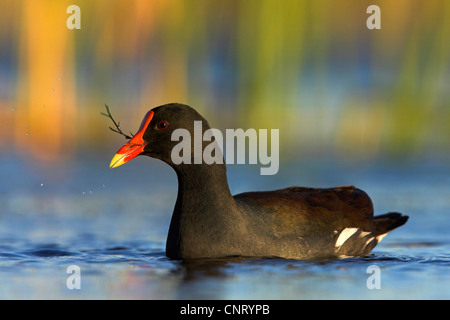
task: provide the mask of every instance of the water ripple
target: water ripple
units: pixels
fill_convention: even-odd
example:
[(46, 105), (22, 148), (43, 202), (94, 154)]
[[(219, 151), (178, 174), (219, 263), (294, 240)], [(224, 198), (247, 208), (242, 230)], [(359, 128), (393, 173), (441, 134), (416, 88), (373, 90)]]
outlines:
[(45, 248), (43, 249), (39, 249), (28, 251), (23, 252), (23, 254), (36, 257), (44, 257), (42, 258), (49, 257), (55, 257), (74, 256), (79, 254), (75, 252), (71, 252), (63, 250), (55, 249)]

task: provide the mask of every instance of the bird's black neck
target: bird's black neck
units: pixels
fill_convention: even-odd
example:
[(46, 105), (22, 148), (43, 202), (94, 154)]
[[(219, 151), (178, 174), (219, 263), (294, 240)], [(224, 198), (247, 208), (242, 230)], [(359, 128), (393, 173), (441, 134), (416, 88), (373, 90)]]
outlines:
[[(204, 237), (205, 241), (221, 229), (230, 227), (233, 223), (236, 211), (236, 204), (230, 192), (226, 174), (226, 168), (224, 164), (192, 164), (184, 165), (174, 166), (178, 179), (178, 194), (171, 222), (167, 241), (166, 250), (167, 255), (172, 258), (178, 258), (184, 249), (183, 246), (190, 246), (189, 239), (200, 239)], [(189, 250), (195, 250), (195, 248), (189, 248)]]

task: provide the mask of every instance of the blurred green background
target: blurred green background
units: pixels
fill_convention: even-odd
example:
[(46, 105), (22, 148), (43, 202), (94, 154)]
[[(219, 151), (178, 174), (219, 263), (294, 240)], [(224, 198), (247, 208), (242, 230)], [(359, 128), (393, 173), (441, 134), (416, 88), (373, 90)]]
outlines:
[[(106, 129), (110, 122), (99, 114), (107, 103), (123, 128), (135, 132), (147, 109), (170, 102), (185, 103), (197, 108), (215, 128), (280, 128), (280, 161), (311, 155), (327, 155), (353, 161), (371, 161), (383, 158), (399, 160), (436, 156), (448, 162), (450, 142), (450, 1), (444, 0), (328, 0), (234, 0), (222, 1), (200, 0), (118, 0), (114, 1), (98, 0), (0, 0), (0, 149), (3, 154), (16, 152), (35, 162), (52, 163), (70, 160), (80, 152), (109, 152), (112, 156), (123, 140)], [(366, 8), (373, 3), (381, 7), (381, 30), (368, 30)], [(77, 4), (81, 10), (81, 30), (69, 30), (66, 26), (68, 5)]]

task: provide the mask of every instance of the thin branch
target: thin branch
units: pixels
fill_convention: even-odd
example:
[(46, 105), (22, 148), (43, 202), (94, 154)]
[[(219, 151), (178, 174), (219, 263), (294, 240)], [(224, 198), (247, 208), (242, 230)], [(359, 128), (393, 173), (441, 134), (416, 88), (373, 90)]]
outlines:
[(120, 122), (117, 123), (112, 116), (111, 112), (110, 112), (109, 108), (105, 103), (105, 105), (107, 113), (106, 115), (104, 112), (100, 112), (100, 114), (107, 117), (111, 119), (114, 124), (116, 128), (116, 129), (109, 127), (110, 130), (114, 132), (118, 133), (122, 135), (127, 139), (131, 139), (134, 135), (130, 132), (131, 136), (129, 136), (122, 131), (120, 127)]

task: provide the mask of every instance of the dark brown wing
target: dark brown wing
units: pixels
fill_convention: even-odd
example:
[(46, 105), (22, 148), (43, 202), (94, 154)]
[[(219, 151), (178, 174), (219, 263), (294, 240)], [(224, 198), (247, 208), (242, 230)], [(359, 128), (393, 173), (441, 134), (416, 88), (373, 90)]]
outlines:
[(341, 186), (341, 187), (321, 189), (317, 188), (293, 187), (278, 190), (263, 192), (251, 192), (239, 194), (234, 196), (238, 203), (243, 201), (247, 205), (254, 208), (261, 208), (265, 211), (274, 214), (274, 219), (278, 220), (281, 227), (300, 225), (310, 228), (324, 230), (340, 230), (353, 227), (366, 231), (372, 231), (373, 211), (373, 205), (371, 200), (365, 192), (353, 186)]

